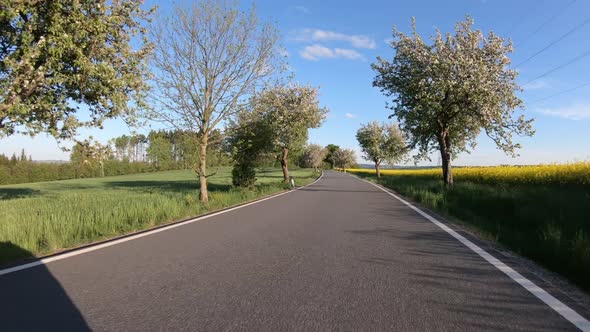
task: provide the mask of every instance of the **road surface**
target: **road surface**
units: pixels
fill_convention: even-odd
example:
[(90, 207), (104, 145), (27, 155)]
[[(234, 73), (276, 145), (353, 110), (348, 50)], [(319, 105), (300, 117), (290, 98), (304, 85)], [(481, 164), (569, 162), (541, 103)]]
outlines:
[(0, 331), (50, 330), (169, 331), (179, 330), (228, 331), (246, 330), (257, 331), (297, 330), (302, 331), (352, 330), (422, 331), (525, 330), (534, 331), (577, 330), (574, 326), (546, 304), (434, 224), (375, 186), (351, 176), (327, 171), (321, 180), (302, 189), (209, 218), (147, 236), (38, 266), (0, 275)]

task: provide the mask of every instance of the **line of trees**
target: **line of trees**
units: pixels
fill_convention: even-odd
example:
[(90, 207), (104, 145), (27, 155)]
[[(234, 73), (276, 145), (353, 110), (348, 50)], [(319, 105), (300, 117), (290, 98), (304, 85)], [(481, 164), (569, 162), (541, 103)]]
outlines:
[[(274, 25), (259, 21), (254, 6), (244, 12), (235, 2), (204, 0), (187, 5), (176, 5), (170, 16), (152, 21), (153, 9), (143, 9), (138, 0), (72, 2), (65, 0), (56, 0), (48, 3), (10, 2), (3, 6), (3, 37), (0, 41), (0, 78), (0, 138), (22, 132), (33, 136), (44, 131), (59, 139), (77, 139), (68, 166), (63, 166), (59, 178), (101, 176), (143, 171), (190, 168), (198, 175), (200, 201), (205, 203), (209, 199), (207, 187), (208, 167), (235, 162), (235, 174), (243, 174), (255, 182), (252, 167), (274, 161), (280, 164), (285, 182), (289, 179), (289, 164), (295, 161), (301, 162), (309, 128), (318, 128), (323, 121), (327, 110), (319, 106), (317, 88), (289, 83), (284, 74), (288, 66), (280, 51), (278, 28)], [(91, 139), (80, 140), (76, 137), (79, 127), (103, 127), (104, 120), (117, 117), (134, 126), (143, 120), (159, 122), (174, 130), (152, 132), (147, 135), (122, 135), (105, 146)], [(305, 161), (318, 168), (318, 155)], [(88, 108), (90, 116), (80, 115), (82, 104)], [(34, 180), (52, 179), (56, 177), (39, 175)], [(3, 173), (15, 174), (11, 168)], [(229, 130), (219, 130), (229, 124)]]
[(310, 144), (305, 149), (303, 154), (300, 159), (299, 166), (307, 168), (313, 168), (317, 170), (324, 168), (332, 169), (336, 167), (341, 168), (353, 168), (358, 167), (356, 159), (356, 153), (351, 149), (343, 149), (334, 144), (330, 144), (324, 147), (314, 144)]
[[(317, 89), (285, 83), (286, 58), (280, 56), (279, 33), (275, 25), (260, 22), (253, 7), (245, 12), (232, 2), (204, 0), (183, 6), (178, 4), (170, 16), (152, 22), (153, 9), (143, 9), (138, 0), (72, 2), (65, 0), (46, 2), (9, 1), (2, 6), (0, 49), (0, 138), (19, 133), (34, 135), (43, 131), (61, 140), (75, 137), (80, 127), (102, 127), (105, 120), (118, 117), (133, 125), (141, 119), (161, 122), (174, 129), (173, 137), (164, 133), (116, 138), (113, 152), (89, 140), (77, 142), (77, 159), (98, 169), (98, 174), (110, 174), (109, 162), (145, 163), (154, 169), (192, 168), (198, 176), (200, 201), (208, 202), (208, 165), (220, 163), (209, 151), (220, 151), (228, 144), (235, 167), (246, 172), (262, 158), (271, 156), (280, 163), (286, 181), (289, 176), (289, 160), (303, 153), (308, 129), (319, 127), (325, 116), (325, 109), (317, 105)], [(459, 153), (473, 149), (480, 133), (486, 133), (505, 154), (514, 155), (520, 146), (512, 140), (514, 135), (533, 135), (532, 120), (514, 114), (523, 105), (516, 93), (521, 90), (516, 81), (518, 72), (510, 68), (511, 43), (494, 34), (472, 29), (474, 22), (470, 17), (456, 25), (454, 34), (442, 35), (439, 31), (428, 44), (418, 35), (413, 21), (413, 32), (407, 35), (395, 29), (391, 45), (395, 52), (392, 61), (379, 57), (372, 67), (376, 74), (373, 84), (392, 100), (387, 106), (398, 123), (390, 128), (369, 123), (356, 134), (364, 155), (374, 162), (378, 173), (382, 161), (398, 160), (413, 150), (415, 160), (427, 158), (432, 151), (440, 153), (445, 186), (453, 186), (451, 162)], [(344, 167), (355, 162), (354, 151), (328, 146), (324, 159), (333, 167)], [(215, 132), (226, 125), (231, 138)], [(309, 151), (306, 162), (316, 165), (314, 155)], [(400, 140), (405, 141), (405, 148), (400, 149)], [(79, 114), (86, 107), (89, 114)]]
[(149, 139), (150, 138), (142, 134), (136, 135), (123, 135), (115, 138), (111, 140), (114, 147), (115, 158), (119, 160), (128, 160), (132, 162), (140, 162), (146, 160), (146, 154), (147, 150), (148, 142), (153, 141)]
[[(0, 154), (0, 184), (9, 184), (82, 178), (109, 176), (182, 169), (192, 169), (199, 158), (197, 151), (192, 143), (196, 134), (191, 132), (159, 130), (151, 132), (147, 135), (124, 135), (114, 138), (106, 145), (91, 139), (77, 142), (71, 149), (69, 162), (35, 162), (22, 151), (20, 156), (14, 155), (10, 157)], [(231, 165), (231, 155), (222, 141), (220, 130), (214, 130), (212, 136), (220, 143), (208, 145), (209, 157), (209, 163), (214, 167)]]
[(250, 98), (249, 103), (242, 108), (236, 120), (232, 122), (229, 129), (230, 135), (228, 142), (232, 148), (234, 164), (233, 181), (235, 186), (250, 187), (255, 183), (255, 167), (262, 160), (272, 158), (279, 162), (283, 173), (283, 181), (289, 181), (289, 158), (291, 154), (302, 155), (308, 136), (308, 129), (319, 127), (324, 120), (328, 110), (319, 106), (318, 89), (313, 87), (294, 84), (271, 86)]
[(10, 157), (0, 154), (0, 185), (47, 181), (51, 181), (101, 176), (102, 173), (105, 176), (131, 174), (147, 172), (154, 170), (149, 164), (138, 162), (135, 163), (107, 158), (101, 158), (97, 153), (96, 157), (89, 158), (90, 154), (90, 150), (94, 151), (94, 147), (90, 149), (86, 148), (83, 142), (73, 148), (71, 159), (69, 162), (37, 162), (32, 160), (30, 156), (26, 156), (24, 150), (19, 157), (15, 154)]

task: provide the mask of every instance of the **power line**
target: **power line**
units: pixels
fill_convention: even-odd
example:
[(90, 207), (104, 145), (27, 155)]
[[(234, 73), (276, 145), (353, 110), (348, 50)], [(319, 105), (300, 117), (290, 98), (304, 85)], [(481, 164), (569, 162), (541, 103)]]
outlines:
[(541, 30), (548, 24), (552, 22), (553, 20), (559, 16), (567, 9), (577, 1), (578, 0), (573, 0), (563, 7), (555, 14), (539, 26), (532, 32), (522, 39), (524, 39), (524, 40), (522, 44), (520, 44), (520, 48), (521, 46), (531, 39), (529, 38), (533, 36)]
[(563, 94), (571, 92), (587, 86), (590, 86), (590, 82), (586, 82), (577, 86), (575, 86), (569, 89), (561, 91), (552, 95), (538, 99), (528, 103), (529, 104), (533, 104), (538, 102), (547, 100)]
[(524, 20), (520, 19), (527, 14), (528, 14), (532, 16), (535, 16), (531, 14), (535, 14), (542, 6), (546, 1), (542, 1), (542, 3), (537, 6), (531, 11), (527, 8), (523, 11), (521, 13), (518, 17), (519, 18), (511, 27), (508, 31), (508, 35), (511, 35), (514, 30), (518, 27), (523, 24)]
[(522, 85), (523, 87), (535, 81), (552, 73), (569, 65), (585, 57), (590, 55), (590, 51), (586, 51), (588, 52), (583, 53), (572, 59), (547, 71), (533, 79)]
[(534, 58), (538, 55), (542, 53), (557, 43), (565, 38), (585, 25), (590, 22), (590, 17), (589, 17), (573, 28), (568, 31), (564, 34), (544, 47), (543, 48), (527, 58), (516, 65), (515, 67), (519, 67)]

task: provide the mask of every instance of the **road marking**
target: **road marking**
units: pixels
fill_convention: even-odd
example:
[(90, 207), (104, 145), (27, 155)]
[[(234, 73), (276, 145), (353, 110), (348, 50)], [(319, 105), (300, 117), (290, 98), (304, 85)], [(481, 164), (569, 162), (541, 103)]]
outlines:
[(413, 210), (442, 229), (497, 268), (534, 295), (582, 331), (586, 332), (590, 332), (590, 322), (565, 304), (504, 263), (476, 245), (446, 225), (400, 197), (384, 187), (364, 179), (359, 178), (355, 176), (356, 178), (366, 182), (380, 189), (401, 202)]
[(307, 185), (257, 200), (237, 206), (209, 214), (204, 216), (196, 217), (191, 219), (178, 222), (151, 230), (143, 231), (138, 234), (126, 236), (119, 239), (112, 240), (101, 243), (87, 247), (56, 255), (45, 258), (28, 263), (0, 270), (0, 276), (19, 271), (42, 265), (45, 265), (49, 263), (90, 252), (105, 248), (151, 235), (165, 231), (199, 221), (210, 218), (239, 209), (265, 201), (284, 195), (294, 192), (298, 190), (312, 185), (316, 183), (324, 176), (323, 172), (318, 179)]

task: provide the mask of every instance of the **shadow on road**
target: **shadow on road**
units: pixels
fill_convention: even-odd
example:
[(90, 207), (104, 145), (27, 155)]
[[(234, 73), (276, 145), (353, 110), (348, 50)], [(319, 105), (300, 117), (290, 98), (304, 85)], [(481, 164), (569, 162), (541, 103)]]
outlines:
[[(350, 234), (365, 237), (374, 238), (378, 241), (387, 241), (396, 250), (382, 255), (363, 257), (358, 260), (378, 268), (403, 271), (418, 294), (426, 294), (423, 299), (425, 307), (444, 312), (461, 326), (471, 330), (512, 330), (521, 328), (524, 313), (529, 326), (525, 328), (536, 331), (573, 330), (574, 326), (562, 319), (559, 315), (512, 280), (452, 237), (423, 218), (417, 217), (415, 212), (400, 205), (374, 205), (376, 214), (388, 216), (389, 224), (382, 224), (346, 231)], [(547, 321), (555, 324), (547, 326)], [(462, 232), (464, 236), (470, 237)]]
[(375, 191), (365, 190), (348, 190), (328, 189), (323, 189), (315, 187), (316, 188), (306, 188), (300, 189), (301, 191), (314, 192), (335, 192), (354, 193), (375, 193)]
[[(35, 267), (3, 275), (0, 275), (0, 330), (5, 332), (10, 331), (86, 331), (90, 330), (82, 315), (59, 282), (43, 264)], [(9, 242), (0, 242), (0, 248), (12, 252), (20, 252), (20, 257), (33, 257), (31, 253)]]

